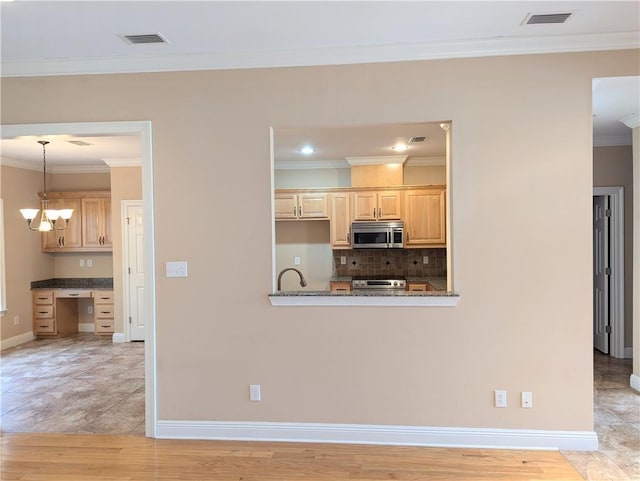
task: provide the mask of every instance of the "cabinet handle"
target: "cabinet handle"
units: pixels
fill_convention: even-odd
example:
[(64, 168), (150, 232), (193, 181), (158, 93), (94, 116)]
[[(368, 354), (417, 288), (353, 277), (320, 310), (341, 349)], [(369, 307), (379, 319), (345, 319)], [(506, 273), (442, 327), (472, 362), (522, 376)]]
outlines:
[(46, 325), (39, 325), (40, 328), (47, 328), (50, 326)]
[(72, 297), (79, 296), (79, 293), (70, 293), (69, 296)]
[(376, 218), (376, 210), (374, 207), (373, 212), (373, 217)]
[(347, 241), (350, 242), (350, 234), (348, 231), (346, 238), (347, 236)]
[(381, 218), (381, 208), (378, 208), (378, 218)]
[(39, 297), (36, 299), (41, 300), (46, 300), (49, 298), (45, 297)]
[(48, 314), (48, 311), (39, 311), (40, 314)]
[(63, 237), (65, 236), (61, 237), (62, 246), (65, 246), (65, 237)]
[(100, 311), (101, 314), (108, 314), (111, 312), (109, 311)]
[(302, 214), (302, 209), (300, 205), (298, 208), (298, 216), (301, 216)]
[(296, 216), (296, 210), (297, 212), (295, 205), (293, 208), (293, 215)]
[(100, 327), (105, 328), (109, 328), (112, 326), (108, 325), (100, 325)]

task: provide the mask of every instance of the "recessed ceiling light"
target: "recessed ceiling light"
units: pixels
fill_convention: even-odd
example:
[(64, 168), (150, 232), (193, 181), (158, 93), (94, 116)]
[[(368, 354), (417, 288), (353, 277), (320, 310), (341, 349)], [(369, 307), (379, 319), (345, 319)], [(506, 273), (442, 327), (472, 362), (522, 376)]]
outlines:
[(313, 154), (314, 152), (313, 146), (305, 145), (300, 150), (301, 153), (307, 155)]
[(408, 145), (407, 145), (403, 143), (398, 143), (391, 148), (394, 150), (400, 152), (407, 150), (409, 148)]

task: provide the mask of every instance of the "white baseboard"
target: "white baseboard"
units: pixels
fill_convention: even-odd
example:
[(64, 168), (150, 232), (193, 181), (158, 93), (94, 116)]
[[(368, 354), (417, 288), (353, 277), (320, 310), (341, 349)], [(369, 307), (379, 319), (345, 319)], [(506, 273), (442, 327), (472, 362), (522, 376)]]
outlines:
[(515, 449), (529, 449), (598, 451), (598, 435), (592, 431), (560, 431), (509, 429), (455, 428), (412, 426), (301, 423), (237, 422), (208, 422), (159, 420), (156, 425), (155, 434), (156, 438), (265, 441), (339, 443), (356, 444), (403, 445), (422, 446)]
[(638, 392), (640, 392), (640, 376), (634, 375), (636, 374), (631, 374), (630, 379), (630, 387)]
[(624, 350), (624, 354), (623, 354), (625, 359), (632, 359), (633, 357), (633, 348), (631, 347), (625, 347)]
[(31, 341), (36, 338), (35, 337), (32, 330), (28, 332), (23, 333), (13, 337), (0, 341), (0, 351), (9, 348)]
[(121, 343), (126, 342), (126, 338), (125, 333), (114, 333), (112, 336), (112, 342), (115, 343)]
[(95, 324), (96, 323), (93, 322), (89, 323), (78, 323), (78, 332), (86, 332), (91, 333), (95, 332)]

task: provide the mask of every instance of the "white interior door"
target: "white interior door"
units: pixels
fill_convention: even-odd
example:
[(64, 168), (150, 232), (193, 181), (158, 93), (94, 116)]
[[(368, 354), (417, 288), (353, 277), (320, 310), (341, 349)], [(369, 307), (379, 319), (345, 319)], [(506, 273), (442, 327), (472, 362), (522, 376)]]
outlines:
[(610, 260), (609, 255), (609, 224), (608, 220), (609, 206), (609, 196), (593, 196), (593, 246), (594, 298), (593, 314), (594, 324), (594, 347), (605, 354), (609, 353), (609, 332), (610, 326), (609, 289)]
[(130, 341), (145, 341), (145, 333), (144, 297), (143, 240), (143, 209), (142, 202), (136, 203), (129, 201), (126, 207), (126, 238), (125, 257), (127, 265), (127, 289), (125, 302), (127, 306)]

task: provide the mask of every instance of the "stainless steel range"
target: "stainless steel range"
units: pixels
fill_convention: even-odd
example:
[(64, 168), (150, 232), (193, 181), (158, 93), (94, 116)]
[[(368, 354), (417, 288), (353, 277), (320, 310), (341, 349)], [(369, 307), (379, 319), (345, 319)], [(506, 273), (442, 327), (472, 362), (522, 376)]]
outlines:
[(406, 280), (403, 278), (375, 277), (354, 277), (352, 280), (352, 289), (357, 290), (363, 289), (364, 290), (406, 290)]

